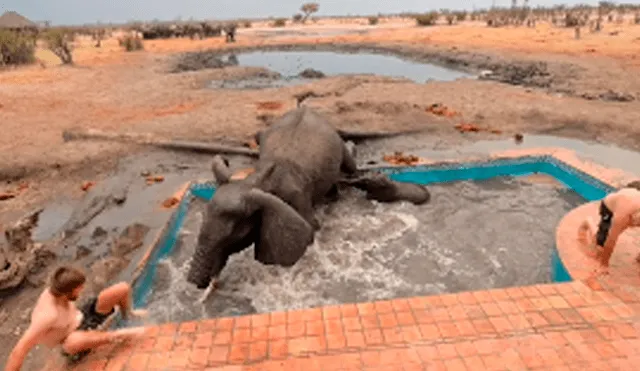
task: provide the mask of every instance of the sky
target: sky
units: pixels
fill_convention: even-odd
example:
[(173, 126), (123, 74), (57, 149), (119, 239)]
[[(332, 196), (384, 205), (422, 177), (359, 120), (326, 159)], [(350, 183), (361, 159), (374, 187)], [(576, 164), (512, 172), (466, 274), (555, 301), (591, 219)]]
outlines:
[[(15, 11), (34, 21), (49, 21), (53, 24), (80, 24), (101, 22), (106, 23), (120, 23), (132, 21), (191, 19), (229, 19), (248, 18), (289, 17), (296, 13), (305, 0), (124, 0), (0, 0), (1, 14), (5, 11)], [(496, 6), (509, 6), (512, 0), (333, 0), (315, 0), (321, 6), (317, 15), (370, 15), (380, 13), (422, 12), (444, 8), (451, 9), (459, 9), (488, 8), (495, 1)], [(529, 0), (530, 6), (562, 4), (597, 4), (597, 0)], [(625, 3), (634, 3), (640, 0), (626, 0)]]

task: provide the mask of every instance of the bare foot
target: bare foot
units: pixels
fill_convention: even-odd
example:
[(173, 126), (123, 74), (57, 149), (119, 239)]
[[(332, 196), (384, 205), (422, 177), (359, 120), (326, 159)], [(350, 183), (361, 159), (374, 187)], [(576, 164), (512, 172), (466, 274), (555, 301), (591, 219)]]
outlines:
[(116, 340), (126, 340), (141, 337), (145, 335), (145, 328), (143, 327), (134, 327), (132, 328), (126, 328), (114, 331), (113, 334), (113, 339)]
[(132, 310), (130, 311), (130, 315), (135, 318), (146, 318), (148, 315), (148, 310), (140, 309), (135, 309), (137, 310)]

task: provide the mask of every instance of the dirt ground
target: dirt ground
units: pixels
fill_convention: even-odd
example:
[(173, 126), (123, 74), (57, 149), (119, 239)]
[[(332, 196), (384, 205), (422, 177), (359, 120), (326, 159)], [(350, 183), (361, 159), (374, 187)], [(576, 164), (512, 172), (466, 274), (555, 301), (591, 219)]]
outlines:
[[(224, 38), (201, 40), (178, 39), (145, 41), (145, 51), (124, 53), (115, 38), (104, 41), (101, 48), (94, 48), (90, 40), (76, 41), (73, 67), (59, 66), (51, 53), (40, 49), (38, 65), (0, 72), (0, 193), (14, 191), (21, 183), (26, 185), (17, 197), (0, 202), (0, 229), (27, 211), (59, 197), (82, 197), (82, 181), (107, 179), (122, 156), (146, 149), (137, 146), (100, 142), (63, 142), (62, 130), (80, 127), (119, 132), (144, 132), (167, 138), (243, 143), (267, 124), (259, 117), (279, 114), (296, 106), (296, 96), (309, 91), (315, 94), (304, 103), (320, 109), (340, 128), (364, 131), (373, 130), (426, 129), (444, 141), (456, 142), (462, 137), (505, 138), (517, 133), (558, 135), (612, 143), (635, 150), (640, 144), (640, 25), (606, 23), (602, 33), (584, 31), (580, 40), (574, 39), (574, 31), (541, 23), (535, 28), (488, 28), (483, 24), (470, 22), (459, 25), (418, 28), (405, 20), (384, 21), (378, 26), (324, 20), (315, 25), (288, 27), (275, 34), (264, 24), (240, 30), (235, 44), (224, 44)], [(168, 74), (180, 52), (230, 48), (295, 48), (354, 51), (362, 47), (417, 60), (432, 61), (478, 73), (486, 69), (494, 72), (492, 79), (464, 80), (419, 84), (380, 77), (346, 76), (325, 78), (304, 85), (262, 90), (229, 90), (204, 88), (211, 80), (232, 78), (254, 72), (242, 66)], [(30, 301), (7, 298), (2, 307), (28, 313)], [(456, 124), (474, 124), (500, 133), (458, 133)], [(427, 110), (439, 102), (458, 114), (445, 118)], [(9, 349), (19, 331), (1, 328), (10, 344), (1, 348)], [(0, 351), (0, 359), (6, 359), (6, 351)]]

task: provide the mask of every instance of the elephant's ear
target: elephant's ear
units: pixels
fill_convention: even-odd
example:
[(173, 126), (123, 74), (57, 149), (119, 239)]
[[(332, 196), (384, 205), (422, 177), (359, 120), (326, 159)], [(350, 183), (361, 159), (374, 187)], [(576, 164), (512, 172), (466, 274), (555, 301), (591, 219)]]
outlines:
[(217, 182), (221, 185), (229, 182), (230, 178), (231, 178), (232, 174), (231, 170), (229, 168), (229, 164), (227, 160), (220, 155), (216, 155), (213, 159), (212, 164), (212, 171), (215, 177)]
[(279, 198), (269, 193), (256, 189), (251, 189), (248, 201), (257, 204), (261, 213), (261, 222), (259, 226), (258, 238), (255, 242), (255, 259), (265, 264), (276, 264), (287, 267), (294, 265), (304, 254), (308, 246), (314, 241), (314, 231), (311, 225), (294, 209)]

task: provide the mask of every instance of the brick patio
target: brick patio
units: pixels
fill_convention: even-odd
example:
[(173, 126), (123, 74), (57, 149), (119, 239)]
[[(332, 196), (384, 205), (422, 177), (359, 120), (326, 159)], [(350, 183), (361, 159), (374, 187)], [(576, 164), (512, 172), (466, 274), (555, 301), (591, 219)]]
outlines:
[(640, 300), (636, 292), (619, 291), (620, 295), (606, 291), (595, 291), (579, 281), (566, 284), (542, 285), (505, 289), (337, 306), (288, 312), (170, 324), (149, 328), (147, 338), (137, 344), (125, 344), (102, 348), (72, 370), (269, 370), (529, 370), (635, 370), (640, 362), (640, 328), (637, 324)]
[[(576, 238), (577, 225), (585, 216), (597, 217), (597, 203), (588, 203), (568, 213), (559, 224), (555, 237), (559, 253), (574, 281), (570, 283), (541, 285), (343, 305), (278, 313), (167, 324), (149, 328), (145, 339), (135, 344), (129, 343), (100, 348), (82, 363), (71, 368), (49, 364), (46, 369), (93, 370), (252, 370), (605, 370), (637, 370), (640, 364), (640, 286), (639, 267), (635, 261), (640, 239), (634, 231), (625, 232), (614, 253), (610, 276), (594, 277), (591, 273), (597, 263), (587, 256)], [(630, 180), (627, 174), (581, 162), (569, 152), (553, 150), (553, 155), (613, 185)]]

